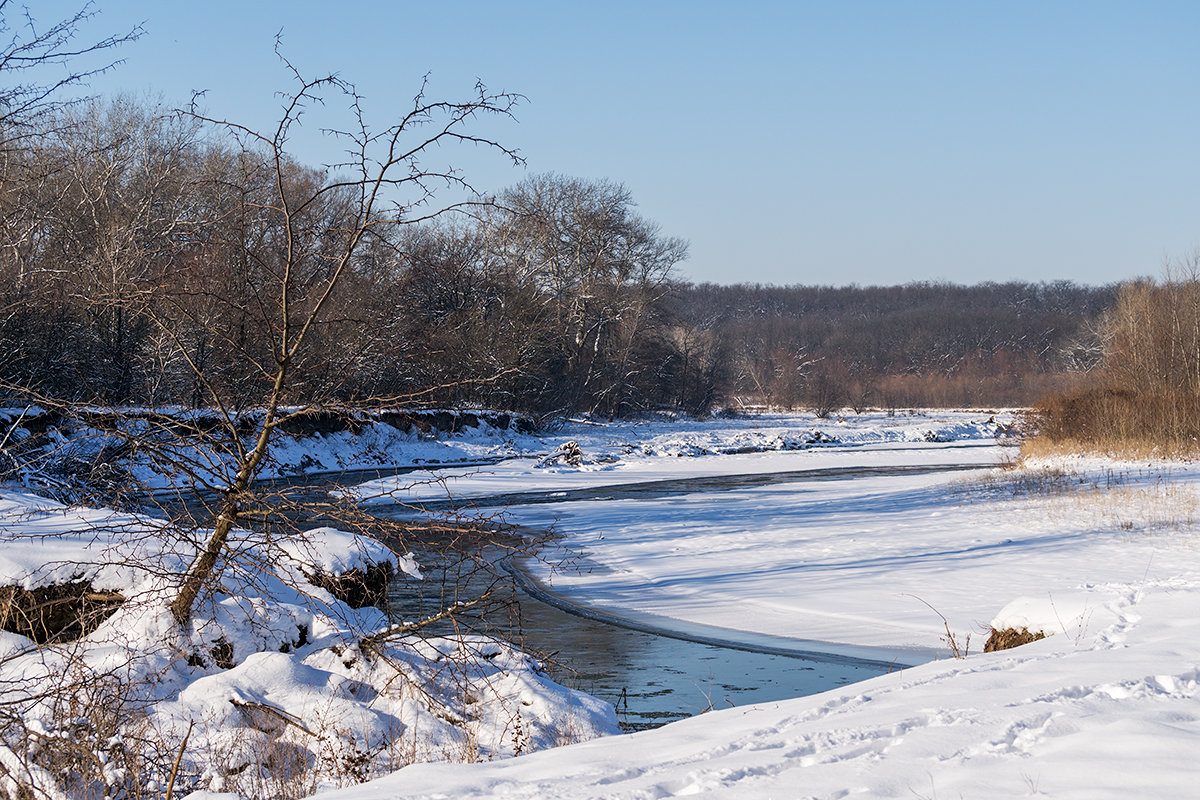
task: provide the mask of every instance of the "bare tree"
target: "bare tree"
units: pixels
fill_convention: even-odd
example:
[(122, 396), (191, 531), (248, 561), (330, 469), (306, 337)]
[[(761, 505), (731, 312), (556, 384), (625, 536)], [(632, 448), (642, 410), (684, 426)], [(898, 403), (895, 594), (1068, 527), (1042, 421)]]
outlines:
[[(297, 373), (314, 368), (308, 353), (318, 328), (335, 322), (329, 314), (369, 242), (387, 237), (391, 230), (481, 202), (473, 198), (449, 205), (436, 205), (435, 191), (442, 186), (479, 196), (467, 179), (450, 167), (439, 169), (426, 165), (436, 149), (455, 144), (481, 145), (519, 163), (517, 152), (494, 140), (471, 133), (468, 124), (484, 115), (510, 116), (519, 96), (489, 93), (481, 84), (466, 101), (429, 100), (424, 83), (400, 121), (378, 130), (370, 128), (356, 89), (336, 76), (308, 79), (285, 60), (297, 88), (285, 96), (281, 118), (274, 129), (265, 133), (191, 109), (188, 115), (227, 133), (236, 144), (241, 158), (270, 179), (268, 185), (235, 187), (243, 196), (241, 211), (264, 220), (271, 230), (267, 237), (242, 240), (236, 250), (262, 280), (250, 280), (251, 312), (269, 336), (269, 352), (261, 359), (232, 344), (250, 360), (259, 385), (263, 387), (255, 431), (248, 437), (240, 426), (232, 399), (193, 358), (182, 340), (174, 343), (221, 420), (233, 453), (227, 485), (221, 486), (211, 531), (185, 575), (170, 609), (178, 622), (187, 623), (199, 594), (216, 575), (231, 532), (246, 513), (247, 493), (263, 465), (271, 441), (287, 421), (320, 405), (320, 397), (311, 395), (301, 409), (286, 409)], [(345, 158), (320, 175), (298, 175), (286, 148), (305, 111), (333, 95), (349, 104), (351, 127), (326, 132), (345, 147)], [(190, 309), (169, 293), (151, 300), (151, 317), (167, 337), (174, 337), (176, 313), (188, 317)]]
[(508, 230), (496, 237), (517, 282), (533, 281), (549, 312), (545, 317), (557, 333), (558, 350), (549, 361), (559, 378), (559, 408), (612, 412), (638, 410), (628, 407), (632, 387), (648, 378), (644, 373), (658, 364), (635, 357), (637, 349), (648, 342), (650, 330), (660, 328), (654, 316), (660, 312), (674, 266), (687, 256), (686, 242), (661, 235), (657, 226), (633, 213), (633, 198), (625, 186), (607, 181), (589, 181), (554, 175), (536, 175), (504, 194), (503, 204), (510, 212), (500, 221)]
[[(87, 98), (69, 94), (85, 86), (89, 79), (118, 65), (112, 52), (142, 35), (142, 27), (92, 40), (82, 36), (83, 29), (98, 13), (90, 1), (70, 16), (51, 22), (39, 21), (27, 7), (12, 0), (0, 0), (0, 344), (11, 367), (3, 372), (18, 371), (65, 349), (34, 322), (34, 313), (55, 313), (54, 305), (60, 298), (34, 296), (31, 258), (37, 253), (39, 233), (45, 220), (45, 199), (52, 190), (48, 184), (60, 165), (33, 151), (42, 138), (65, 124), (62, 110)], [(42, 309), (32, 312), (35, 298)]]
[(140, 37), (144, 31), (139, 24), (124, 33), (113, 34), (94, 41), (79, 41), (81, 29), (99, 13), (92, 2), (86, 2), (76, 13), (55, 22), (39, 23), (25, 6), (11, 0), (0, 0), (0, 143), (0, 151), (7, 153), (33, 136), (44, 132), (44, 123), (72, 99), (64, 97), (65, 90), (84, 86), (90, 78), (114, 68), (121, 60), (109, 58), (109, 52)]

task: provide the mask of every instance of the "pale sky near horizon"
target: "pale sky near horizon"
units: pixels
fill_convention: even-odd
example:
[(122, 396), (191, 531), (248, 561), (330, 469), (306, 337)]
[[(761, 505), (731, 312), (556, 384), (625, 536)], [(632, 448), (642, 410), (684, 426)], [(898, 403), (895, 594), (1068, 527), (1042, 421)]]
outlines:
[[(540, 171), (614, 180), (629, 186), (642, 214), (691, 244), (680, 276), (694, 281), (870, 285), (916, 281), (1055, 280), (1101, 283), (1160, 273), (1164, 261), (1186, 258), (1200, 247), (1200, 2), (1145, 2), (741, 2), (375, 2), (99, 0), (91, 31), (110, 32), (143, 22), (147, 33), (120, 51), (126, 63), (92, 83), (94, 92), (155, 91), (170, 105), (184, 105), (193, 89), (205, 89), (210, 112), (264, 126), (279, 108), (273, 93), (289, 81), (273, 54), (274, 35), (282, 29), (284, 53), (308, 74), (334, 71), (359, 86), (376, 121), (409, 104), (423, 74), (430, 73), (431, 96), (463, 97), (479, 78), (490, 88), (525, 94), (514, 124), (493, 129), (528, 159), (524, 171), (492, 158), (468, 161), (477, 184), (492, 192)], [(62, 0), (27, 3), (38, 21), (58, 19), (79, 4)], [(305, 140), (297, 156), (314, 165), (337, 158)]]

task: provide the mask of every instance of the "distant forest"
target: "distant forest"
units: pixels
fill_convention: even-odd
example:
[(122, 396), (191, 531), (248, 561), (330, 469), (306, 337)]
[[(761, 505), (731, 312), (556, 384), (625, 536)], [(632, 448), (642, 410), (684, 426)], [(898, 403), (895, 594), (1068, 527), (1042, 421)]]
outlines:
[[(837, 408), (1030, 405), (1048, 391), (1069, 388), (1072, 372), (1098, 359), (1097, 319), (1114, 301), (1115, 287), (1091, 288), (1068, 283), (957, 286), (939, 283), (857, 288), (689, 285), (677, 278), (688, 247), (636, 213), (631, 193), (620, 184), (548, 174), (532, 176), (488, 202), (421, 222), (422, 198), (406, 208), (399, 224), (376, 225), (361, 218), (363, 182), (300, 164), (190, 116), (122, 97), (59, 108), (0, 160), (0, 401), (40, 401), (119, 405), (249, 408), (271, 394), (275, 365), (284, 365), (283, 401), (298, 405), (486, 406), (552, 417), (585, 413), (613, 417), (666, 409), (700, 415), (716, 407)], [(308, 314), (304, 348), (292, 356), (285, 347)], [(487, 97), (464, 108), (490, 108)]]
[(1062, 281), (1050, 283), (983, 283), (969, 287), (936, 282), (887, 287), (762, 286), (705, 284), (677, 287), (670, 298), (674, 312), (712, 348), (713, 385), (719, 402), (814, 408), (820, 413), (841, 407), (901, 407), (1026, 406), (1049, 392), (1067, 388), (1100, 359), (1099, 318), (1115, 301), (1117, 286), (1091, 287)]

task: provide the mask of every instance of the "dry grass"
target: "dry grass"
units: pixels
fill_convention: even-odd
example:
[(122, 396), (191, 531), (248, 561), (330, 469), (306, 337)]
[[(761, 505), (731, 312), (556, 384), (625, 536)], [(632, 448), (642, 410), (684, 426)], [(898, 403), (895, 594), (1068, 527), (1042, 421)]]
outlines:
[(1104, 528), (1144, 533), (1157, 532), (1189, 532), (1194, 530), (1200, 518), (1200, 491), (1193, 487), (1167, 482), (1158, 485), (1124, 487), (1088, 498), (1087, 508), (1098, 522), (1102, 523)]
[(1088, 377), (1087, 382), (1074, 389), (1049, 395), (1038, 403), (1031, 418), (1041, 448), (1068, 448), (1127, 457), (1192, 457), (1200, 454), (1200, 361), (1195, 357), (1200, 350), (1200, 251), (1189, 262), (1169, 268), (1162, 283), (1146, 280), (1125, 284), (1096, 334), (1103, 353), (1101, 367)]
[(1130, 475), (1117, 469), (1108, 469), (1101, 472), (1086, 474), (1056, 466), (1027, 466), (1023, 459), (1002, 466), (1001, 470), (962, 480), (959, 484), (959, 494), (969, 500), (994, 500), (1004, 498), (1022, 498), (1051, 497), (1111, 491), (1126, 484)]
[(966, 499), (986, 502), (1013, 499), (1035, 500), (1036, 506), (1016, 506), (1013, 512), (1027, 517), (1031, 514), (1073, 528), (1082, 524), (1097, 531), (1127, 531), (1134, 534), (1194, 532), (1200, 523), (1200, 487), (1175, 479), (1168, 469), (1110, 468), (1085, 472), (1078, 472), (1058, 467), (1026, 467), (1018, 463), (1015, 467), (990, 473), (982, 477), (964, 481), (960, 486), (961, 495)]
[(1193, 460), (1200, 456), (1200, 447), (1184, 442), (1172, 443), (1138, 439), (1119, 441), (1114, 439), (1102, 442), (1073, 438), (1055, 440), (1040, 436), (1034, 436), (1021, 443), (1019, 462), (1031, 459), (1084, 455), (1094, 455), (1129, 461), (1162, 461), (1166, 460), (1187, 461)]
[(994, 495), (998, 494), (1016, 497), (1033, 496), (1046, 496), (1066, 493), (1076, 489), (1079, 479), (1077, 475), (1059, 468), (1010, 469), (999, 475), (990, 475), (968, 482), (972, 489), (982, 488), (989, 494)]
[(1036, 433), (1022, 445), (1022, 455), (1039, 456), (1079, 453), (1093, 453), (1125, 458), (1189, 458), (1200, 454), (1200, 399), (1182, 390), (1151, 391), (1104, 387), (1077, 390), (1073, 393), (1048, 397), (1038, 404), (1029, 418), (1030, 426)]

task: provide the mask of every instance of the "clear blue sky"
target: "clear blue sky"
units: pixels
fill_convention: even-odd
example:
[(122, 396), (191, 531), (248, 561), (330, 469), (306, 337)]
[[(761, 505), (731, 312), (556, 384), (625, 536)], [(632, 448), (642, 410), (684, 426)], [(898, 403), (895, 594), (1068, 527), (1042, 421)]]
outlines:
[[(489, 88), (523, 93), (518, 123), (498, 130), (528, 158), (528, 170), (617, 180), (630, 187), (643, 214), (692, 245), (681, 276), (697, 281), (844, 284), (1063, 278), (1096, 283), (1158, 273), (1164, 260), (1187, 257), (1200, 243), (1200, 2), (971, 2), (752, 2), (371, 2), (98, 0), (97, 32), (144, 22), (147, 35), (121, 52), (127, 62), (92, 88), (159, 91), (169, 104), (185, 104), (191, 89), (207, 89), (208, 110), (253, 123), (266, 123), (278, 108), (272, 92), (288, 83), (272, 52), (275, 33), (282, 28), (285, 53), (307, 73), (335, 71), (358, 84), (378, 120), (409, 102), (422, 74), (431, 73), (431, 94), (460, 97), (480, 78)], [(483, 159), (468, 165), (479, 184), (492, 191), (518, 181), (526, 172)], [(59, 0), (29, 4), (46, 21), (76, 5)], [(313, 164), (334, 158), (306, 142), (298, 156)]]

